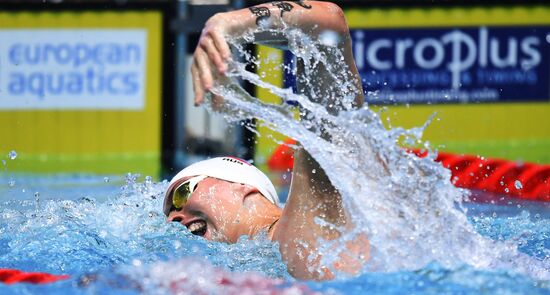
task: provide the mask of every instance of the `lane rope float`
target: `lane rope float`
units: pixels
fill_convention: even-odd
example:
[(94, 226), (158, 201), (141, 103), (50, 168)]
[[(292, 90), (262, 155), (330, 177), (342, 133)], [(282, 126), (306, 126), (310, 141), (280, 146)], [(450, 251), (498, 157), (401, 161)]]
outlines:
[(45, 284), (67, 279), (70, 277), (67, 275), (55, 275), (47, 273), (37, 272), (25, 272), (20, 270), (14, 269), (6, 269), (2, 268), (0, 271), (0, 282), (7, 284), (25, 283), (36, 284)]
[[(533, 163), (523, 163), (500, 159), (490, 159), (479, 156), (467, 155), (461, 155), (439, 152), (436, 161), (440, 163), (451, 171), (451, 180), (454, 185), (458, 187), (489, 192), (501, 195), (507, 195), (511, 197), (537, 201), (550, 201), (550, 165), (537, 164)], [(273, 171), (290, 172), (293, 167), (293, 159), (294, 151), (291, 146), (296, 145), (296, 141), (288, 138), (285, 142), (277, 147), (267, 162), (268, 167)], [(427, 151), (416, 149), (408, 149), (407, 151), (415, 154), (420, 157), (426, 157)]]

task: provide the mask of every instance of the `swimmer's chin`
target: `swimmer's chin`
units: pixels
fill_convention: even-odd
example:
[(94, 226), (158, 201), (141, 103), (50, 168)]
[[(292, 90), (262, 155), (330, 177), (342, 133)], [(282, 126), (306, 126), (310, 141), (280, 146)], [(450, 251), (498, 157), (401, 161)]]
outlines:
[(206, 232), (202, 237), (207, 240), (211, 242), (231, 243), (228, 238), (224, 235), (214, 230), (211, 230), (210, 227), (209, 227)]

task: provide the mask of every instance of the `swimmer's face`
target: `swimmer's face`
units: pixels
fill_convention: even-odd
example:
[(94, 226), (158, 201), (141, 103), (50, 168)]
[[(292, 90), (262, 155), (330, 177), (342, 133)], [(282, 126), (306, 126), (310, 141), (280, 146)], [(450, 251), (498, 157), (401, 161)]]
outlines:
[(258, 209), (262, 204), (254, 200), (266, 199), (256, 189), (248, 185), (230, 182), (214, 178), (209, 177), (199, 182), (186, 203), (181, 209), (173, 209), (168, 216), (167, 221), (174, 222), (179, 222), (186, 226), (190, 232), (196, 235), (202, 236), (209, 240), (232, 243), (236, 242), (241, 235), (253, 235), (259, 227), (265, 227), (265, 224), (258, 224)]

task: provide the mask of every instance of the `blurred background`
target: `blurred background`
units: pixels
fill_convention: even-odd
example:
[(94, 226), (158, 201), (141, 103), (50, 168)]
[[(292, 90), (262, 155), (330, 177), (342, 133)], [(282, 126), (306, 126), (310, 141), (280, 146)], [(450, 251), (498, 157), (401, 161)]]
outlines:
[[(107, 182), (111, 178), (136, 178), (134, 172), (158, 180), (169, 178), (189, 163), (216, 155), (232, 155), (249, 160), (269, 174), (283, 191), (287, 183), (288, 165), (274, 154), (284, 137), (249, 121), (231, 124), (192, 105), (193, 94), (189, 69), (192, 55), (204, 22), (215, 13), (262, 3), (267, 1), (194, 0), (168, 1), (41, 1), (0, 1), (0, 154), (3, 166), (2, 185), (12, 187), (37, 175), (89, 175), (93, 179)], [(419, 127), (435, 112), (436, 116), (423, 137), (439, 151), (509, 160), (518, 163), (550, 164), (550, 5), (545, 1), (413, 1), (401, 0), (365, 1), (334, 1), (344, 9), (354, 43), (353, 50), (363, 81), (367, 104), (380, 110), (388, 127)], [(292, 87), (294, 79), (290, 73), (276, 66), (285, 63), (291, 65), (293, 57), (287, 52), (250, 44), (247, 49), (262, 60), (261, 71), (267, 72), (265, 80), (277, 86)], [(275, 103), (279, 99), (249, 85), (242, 85), (261, 100)]]

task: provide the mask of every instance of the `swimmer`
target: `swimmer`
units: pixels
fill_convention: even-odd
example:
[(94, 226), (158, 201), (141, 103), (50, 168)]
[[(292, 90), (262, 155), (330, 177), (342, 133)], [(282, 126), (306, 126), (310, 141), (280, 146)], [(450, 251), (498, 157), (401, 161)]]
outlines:
[[(192, 233), (213, 241), (234, 243), (243, 235), (253, 237), (265, 231), (270, 239), (279, 243), (281, 255), (287, 265), (289, 273), (297, 278), (320, 280), (334, 278), (330, 268), (349, 273), (357, 273), (369, 258), (370, 251), (368, 239), (362, 235), (345, 245), (345, 251), (338, 251), (338, 260), (329, 267), (321, 265), (320, 256), (317, 252), (319, 239), (334, 240), (341, 236), (341, 229), (351, 229), (353, 224), (343, 207), (341, 196), (317, 162), (303, 149), (296, 149), (293, 174), (288, 200), (282, 209), (279, 203), (279, 199), (273, 185), (262, 172), (244, 160), (231, 157), (214, 158), (193, 164), (180, 172), (171, 180), (164, 199), (164, 212), (167, 216), (167, 221), (182, 223)], [(336, 4), (314, 1), (277, 1), (239, 10), (214, 15), (206, 23), (195, 51), (192, 72), (195, 95), (195, 106), (203, 103), (205, 94), (212, 89), (215, 80), (227, 71), (231, 53), (227, 38), (238, 39), (252, 31), (257, 32), (260, 26), (273, 32), (296, 28), (317, 39), (322, 32), (336, 32), (336, 39), (358, 90), (354, 106), (360, 106), (364, 100), (359, 77), (352, 54), (349, 30), (342, 11)], [(284, 34), (255, 34), (255, 42), (280, 48), (288, 42)], [(324, 88), (323, 75), (329, 75), (328, 71), (319, 65), (315, 74), (315, 87)], [(319, 103), (324, 103), (329, 111), (336, 112), (338, 103), (315, 100)], [(213, 103), (223, 105), (223, 98), (214, 96)], [(308, 96), (308, 89), (298, 86), (301, 93)], [(321, 225), (314, 218), (321, 218), (326, 225)], [(298, 76), (304, 74), (298, 70)]]

